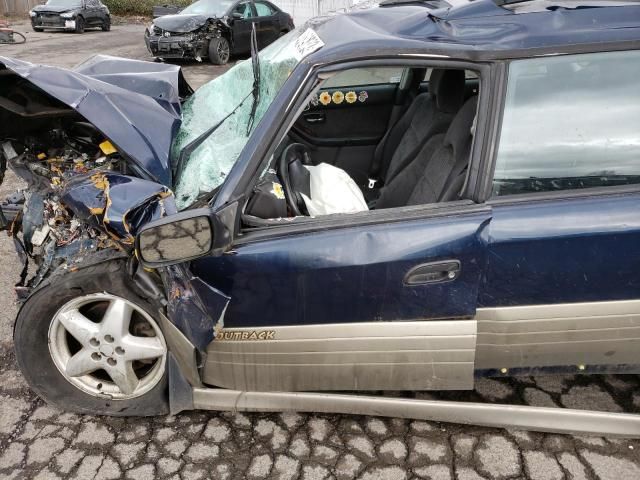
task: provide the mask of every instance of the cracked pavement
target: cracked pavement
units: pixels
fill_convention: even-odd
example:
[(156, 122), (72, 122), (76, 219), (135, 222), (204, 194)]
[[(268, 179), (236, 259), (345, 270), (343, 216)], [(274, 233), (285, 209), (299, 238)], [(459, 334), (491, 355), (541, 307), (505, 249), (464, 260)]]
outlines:
[[(172, 416), (148, 418), (116, 418), (73, 415), (48, 406), (33, 394), (17, 369), (12, 349), (12, 327), (16, 312), (13, 289), (20, 268), (10, 239), (0, 234), (0, 358), (0, 478), (157, 479), (251, 479), (268, 478), (291, 479), (338, 479), (399, 480), (412, 478), (473, 480), (484, 479), (578, 480), (583, 479), (623, 480), (640, 478), (640, 441), (568, 436), (395, 419), (345, 415), (239, 414), (195, 411)], [(514, 381), (505, 378), (480, 380), (475, 391), (444, 394), (390, 392), (386, 395), (551, 406), (634, 413), (640, 413), (640, 376), (599, 375), (588, 377), (566, 375), (554, 377), (524, 377)], [(3, 48), (0, 53), (31, 61), (71, 66), (97, 52), (148, 59), (142, 41), (143, 25), (117, 25), (110, 36), (94, 33), (100, 42), (83, 41), (76, 50), (77, 36), (62, 34), (30, 34), (27, 46)], [(221, 71), (212, 65), (185, 65), (186, 76), (196, 87)], [(15, 177), (9, 174), (0, 195), (18, 187)]]

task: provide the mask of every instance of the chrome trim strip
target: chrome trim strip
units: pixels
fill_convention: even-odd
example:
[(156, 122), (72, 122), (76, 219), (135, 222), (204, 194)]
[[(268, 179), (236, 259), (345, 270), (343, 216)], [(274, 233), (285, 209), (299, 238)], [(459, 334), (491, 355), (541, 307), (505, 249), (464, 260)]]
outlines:
[(203, 379), (206, 384), (240, 390), (265, 391), (370, 390), (453, 390), (473, 388), (476, 335), (476, 322), (472, 320), (442, 321), (425, 320), (406, 322), (378, 322), (276, 327), (266, 330), (224, 329), (208, 347)]
[(455, 423), (493, 427), (522, 429), (534, 431), (614, 437), (640, 438), (640, 415), (540, 407), (470, 403), (450, 401), (435, 401), (366, 396), (314, 393), (256, 392), (196, 388), (193, 392), (194, 405), (196, 409), (231, 411), (284, 412), (302, 412), (371, 415)]
[(542, 367), (549, 366), (592, 366), (640, 364), (640, 300), (621, 301), (490, 308), (478, 309), (475, 317), (478, 322), (476, 365), (477, 369)]

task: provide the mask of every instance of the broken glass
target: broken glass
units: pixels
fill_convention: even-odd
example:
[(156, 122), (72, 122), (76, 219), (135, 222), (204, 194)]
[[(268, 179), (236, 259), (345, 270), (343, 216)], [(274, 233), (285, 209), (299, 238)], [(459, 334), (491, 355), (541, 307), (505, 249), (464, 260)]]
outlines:
[(182, 210), (192, 204), (201, 194), (210, 192), (222, 184), (247, 142), (249, 137), (275, 98), (280, 89), (300, 60), (300, 49), (295, 44), (301, 32), (294, 31), (275, 42), (260, 53), (260, 99), (256, 109), (253, 126), (250, 125), (253, 100), (252, 92), (254, 79), (251, 59), (240, 62), (227, 72), (199, 89), (183, 106), (183, 123), (172, 147), (172, 158), (175, 163), (184, 147), (215, 125), (220, 124), (206, 140), (200, 145), (179, 165), (175, 189), (178, 208)]

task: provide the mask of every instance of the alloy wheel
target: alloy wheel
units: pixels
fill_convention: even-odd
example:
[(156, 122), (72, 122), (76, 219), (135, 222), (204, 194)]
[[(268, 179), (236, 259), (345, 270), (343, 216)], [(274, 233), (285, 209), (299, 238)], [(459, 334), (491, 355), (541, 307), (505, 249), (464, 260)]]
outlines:
[(131, 301), (106, 293), (78, 297), (68, 302), (55, 314), (49, 329), (49, 350), (54, 363), (65, 379), (83, 391), (94, 396), (105, 396), (122, 400), (138, 397), (153, 389), (164, 375), (167, 347), (159, 326), (145, 311)]
[(217, 52), (220, 59), (222, 63), (227, 63), (229, 59), (230, 55), (230, 48), (228, 42), (224, 41), (220, 41), (218, 44), (217, 48)]

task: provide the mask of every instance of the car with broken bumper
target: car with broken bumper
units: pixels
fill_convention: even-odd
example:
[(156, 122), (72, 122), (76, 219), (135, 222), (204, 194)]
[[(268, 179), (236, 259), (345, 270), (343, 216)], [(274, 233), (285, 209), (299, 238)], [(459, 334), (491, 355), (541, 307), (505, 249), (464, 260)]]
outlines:
[(640, 295), (636, 280), (640, 256), (640, 170), (637, 160), (640, 102), (638, 87), (640, 7), (632, 2), (589, 2), (590, 8), (575, 8), (575, 2), (432, 1), (417, 5), (393, 0), (308, 22), (193, 93), (176, 66), (98, 56), (69, 71), (0, 57), (0, 159), (28, 185), (2, 202), (4, 225), (25, 266), (16, 288), (21, 304), (14, 331), (16, 358), (29, 385), (48, 402), (74, 412), (111, 415), (154, 415), (190, 409), (281, 411), (290, 410), (384, 415), (553, 431), (639, 436), (637, 415), (375, 396), (371, 391), (471, 391), (477, 377), (560, 373), (637, 373), (640, 362)]
[(156, 58), (163, 59), (183, 58), (200, 60), (207, 58), (214, 64), (222, 65), (227, 63), (232, 55), (245, 54), (250, 53), (251, 43), (251, 33), (254, 26), (257, 30), (257, 41), (259, 49), (265, 47), (277, 39), (295, 28), (292, 17), (267, 0), (247, 1), (199, 0), (178, 13), (162, 16), (155, 19), (145, 32), (145, 40), (148, 51)]
[(99, 0), (48, 0), (45, 4), (34, 7), (29, 13), (33, 30), (37, 32), (40, 32), (46, 29), (72, 31), (79, 33), (83, 33), (86, 28), (99, 28), (105, 31), (109, 31), (111, 27), (111, 17), (109, 9)]

